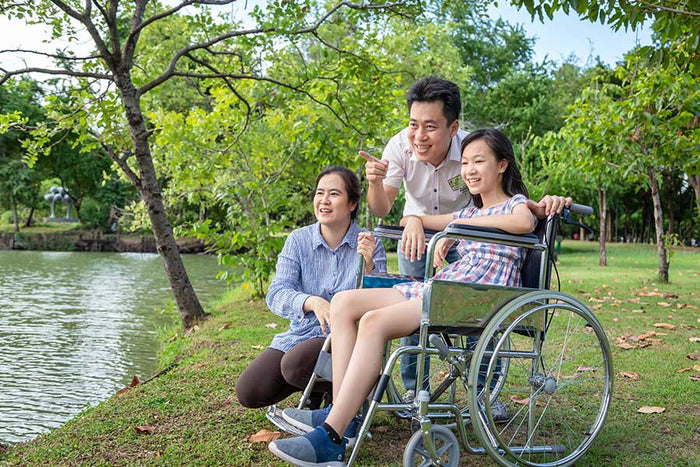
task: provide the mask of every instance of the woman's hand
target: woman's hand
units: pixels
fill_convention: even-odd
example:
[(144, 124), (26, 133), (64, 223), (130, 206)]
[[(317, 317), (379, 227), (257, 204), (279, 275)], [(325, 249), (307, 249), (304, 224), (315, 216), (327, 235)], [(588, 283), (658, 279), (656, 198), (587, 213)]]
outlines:
[(358, 239), (357, 252), (363, 256), (364, 260), (364, 272), (368, 273), (372, 271), (374, 267), (373, 259), (373, 255), (376, 248), (376, 241), (372, 233), (368, 232), (360, 232), (358, 235)]
[(316, 296), (309, 296), (304, 303), (303, 310), (306, 312), (312, 311), (316, 316), (320, 324), (323, 334), (326, 335), (330, 326), (330, 303), (322, 297)]
[(435, 248), (433, 262), (433, 266), (439, 269), (443, 268), (444, 262), (449, 250), (456, 241), (445, 238), (441, 238), (438, 242)]

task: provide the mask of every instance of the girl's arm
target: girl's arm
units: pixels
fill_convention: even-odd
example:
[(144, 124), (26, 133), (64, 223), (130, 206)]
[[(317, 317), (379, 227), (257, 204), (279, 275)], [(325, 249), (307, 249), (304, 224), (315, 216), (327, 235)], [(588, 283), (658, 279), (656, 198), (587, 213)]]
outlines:
[(424, 229), (428, 229), (440, 231), (444, 229), (453, 219), (453, 213), (448, 214), (419, 216), (413, 215), (404, 216), (400, 222), (400, 226), (406, 227), (408, 223), (415, 219), (421, 222)]
[(533, 232), (536, 225), (536, 219), (525, 203), (520, 203), (515, 206), (511, 214), (494, 215), (490, 215), (467, 218), (460, 218), (452, 221), (453, 224), (459, 224), (495, 228), (500, 229), (515, 234), (524, 234)]

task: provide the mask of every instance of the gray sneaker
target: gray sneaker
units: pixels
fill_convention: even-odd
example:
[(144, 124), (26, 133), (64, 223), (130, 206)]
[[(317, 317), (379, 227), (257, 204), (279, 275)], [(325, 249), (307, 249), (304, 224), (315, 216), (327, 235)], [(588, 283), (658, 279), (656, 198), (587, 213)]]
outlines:
[(497, 398), (491, 405), (491, 412), (492, 418), (494, 422), (499, 422), (508, 421), (509, 417), (506, 406), (501, 402)]

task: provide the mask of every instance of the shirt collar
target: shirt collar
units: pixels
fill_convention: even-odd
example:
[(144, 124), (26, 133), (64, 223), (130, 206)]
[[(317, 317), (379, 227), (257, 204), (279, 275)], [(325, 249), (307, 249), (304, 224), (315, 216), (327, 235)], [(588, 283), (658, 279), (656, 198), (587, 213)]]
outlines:
[[(357, 248), (357, 239), (360, 229), (352, 220), (350, 226), (343, 239), (337, 249), (346, 244), (354, 250)], [(331, 250), (322, 236), (320, 229), (321, 225), (318, 221), (312, 230), (312, 246), (314, 250), (320, 247), (324, 247), (329, 250)]]

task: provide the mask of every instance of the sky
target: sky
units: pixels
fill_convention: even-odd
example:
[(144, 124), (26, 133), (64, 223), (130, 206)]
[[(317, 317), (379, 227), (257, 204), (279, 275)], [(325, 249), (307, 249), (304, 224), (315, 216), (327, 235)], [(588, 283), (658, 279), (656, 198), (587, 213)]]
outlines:
[[(507, 2), (500, 2), (499, 7), (490, 7), (490, 13), (494, 18), (499, 16), (512, 24), (521, 24), (529, 37), (535, 38), (534, 51), (534, 60), (540, 62), (545, 59), (560, 63), (573, 53), (577, 58), (580, 66), (594, 63), (588, 60), (600, 55), (603, 62), (612, 66), (637, 44), (646, 45), (651, 44), (650, 28), (635, 32), (622, 30), (615, 33), (609, 26), (578, 19), (576, 15), (568, 16), (558, 11), (553, 20), (545, 19), (545, 23), (532, 22), (526, 10), (518, 10)], [(3, 50), (21, 47), (27, 49), (40, 47), (48, 50), (41, 40), (47, 36), (44, 29), (26, 26), (20, 21), (9, 22), (4, 18), (0, 18), (0, 41)], [(247, 0), (246, 3), (235, 3), (231, 8), (233, 13), (238, 17), (244, 9), (250, 10), (260, 0)], [(6, 58), (0, 58), (0, 67), (16, 68), (23, 63), (17, 61), (10, 61)], [(37, 58), (29, 62), (30, 65), (41, 64), (41, 60)]]
[(576, 15), (568, 16), (562, 12), (556, 12), (552, 21), (545, 17), (544, 24), (537, 19), (533, 22), (528, 12), (524, 8), (520, 10), (506, 2), (500, 2), (498, 7), (490, 7), (489, 12), (493, 18), (500, 17), (512, 24), (522, 24), (527, 36), (536, 38), (534, 46), (534, 58), (536, 62), (541, 62), (546, 58), (560, 64), (573, 53), (577, 57), (579, 65), (583, 66), (587, 64), (587, 60), (600, 56), (603, 62), (611, 66), (622, 60), (625, 53), (629, 51), (637, 45), (651, 45), (651, 29), (647, 27), (635, 32), (621, 30), (616, 32), (612, 30), (610, 26), (579, 19)]

